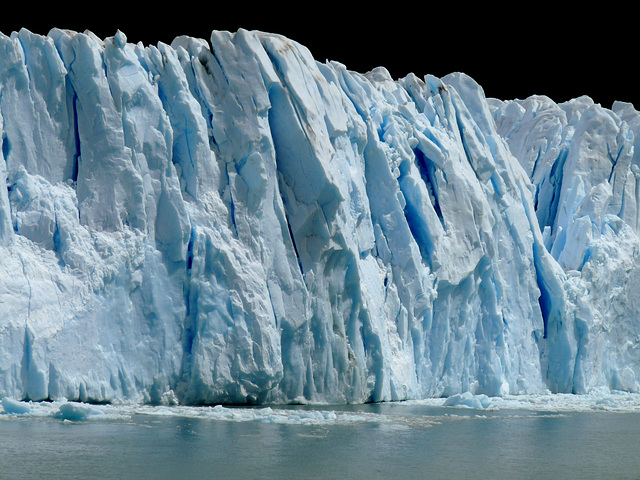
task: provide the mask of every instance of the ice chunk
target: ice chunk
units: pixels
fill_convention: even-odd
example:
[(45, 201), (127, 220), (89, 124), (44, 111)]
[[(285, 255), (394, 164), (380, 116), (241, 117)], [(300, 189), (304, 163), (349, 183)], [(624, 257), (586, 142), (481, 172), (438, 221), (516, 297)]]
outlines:
[(17, 401), (13, 399), (5, 396), (2, 400), (2, 406), (6, 414), (16, 414), (20, 415), (29, 413), (31, 410), (31, 406), (26, 402)]
[(101, 415), (102, 412), (98, 409), (90, 405), (76, 402), (66, 402), (59, 406), (58, 411), (52, 415), (55, 417), (63, 420), (74, 421), (83, 421), (95, 416)]
[(483, 394), (475, 395), (469, 392), (464, 392), (464, 393), (452, 395), (445, 400), (443, 405), (447, 406), (466, 407), (476, 409), (486, 409), (491, 405), (491, 401), (489, 397)]

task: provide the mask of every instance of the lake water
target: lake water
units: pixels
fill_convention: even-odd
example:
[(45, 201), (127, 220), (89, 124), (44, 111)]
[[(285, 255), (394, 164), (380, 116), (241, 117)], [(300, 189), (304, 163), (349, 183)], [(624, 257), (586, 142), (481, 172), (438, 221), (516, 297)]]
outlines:
[(204, 407), (92, 407), (92, 414), (79, 421), (69, 421), (55, 415), (58, 404), (32, 404), (28, 414), (0, 414), (0, 479), (411, 479), (640, 479), (640, 399), (627, 396), (583, 404), (566, 396), (560, 402), (539, 397), (495, 404), (486, 410), (443, 406), (441, 401), (345, 406), (242, 408)]

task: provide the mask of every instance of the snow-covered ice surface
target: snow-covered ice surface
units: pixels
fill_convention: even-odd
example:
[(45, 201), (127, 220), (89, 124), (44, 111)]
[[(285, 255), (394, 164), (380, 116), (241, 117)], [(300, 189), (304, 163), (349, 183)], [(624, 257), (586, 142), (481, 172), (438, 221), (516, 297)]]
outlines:
[[(0, 192), (0, 393), (6, 413), (24, 407), (9, 399), (123, 403), (145, 404), (284, 403), (353, 403), (428, 399), (502, 407), (516, 395), (545, 403), (546, 393), (577, 394), (553, 398), (589, 403), (593, 395), (618, 406), (624, 397), (609, 392), (640, 392), (640, 208), (640, 116), (633, 106), (619, 101), (608, 110), (584, 96), (560, 105), (541, 95), (522, 100), (486, 99), (480, 85), (464, 74), (393, 79), (383, 67), (361, 75), (336, 62), (318, 63), (305, 47), (278, 35), (259, 32), (213, 32), (209, 41), (186, 37), (155, 46), (129, 43), (122, 31), (110, 38), (56, 29), (42, 36), (24, 30), (0, 36), (0, 174), (7, 180)], [(69, 405), (56, 414), (77, 419), (109, 407)]]

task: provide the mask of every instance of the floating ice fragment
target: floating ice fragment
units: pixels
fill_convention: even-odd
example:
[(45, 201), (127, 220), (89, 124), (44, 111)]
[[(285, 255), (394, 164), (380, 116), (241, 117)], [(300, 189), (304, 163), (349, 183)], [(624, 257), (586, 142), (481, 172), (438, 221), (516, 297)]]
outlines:
[(57, 418), (73, 421), (81, 421), (93, 416), (99, 415), (103, 412), (94, 407), (86, 404), (74, 402), (68, 402), (62, 404), (54, 415)]
[(484, 409), (489, 407), (491, 403), (489, 397), (483, 394), (478, 395), (474, 395), (469, 392), (465, 392), (461, 394), (456, 394), (449, 397), (444, 401), (444, 406), (450, 406), (465, 407), (477, 409)]
[(2, 405), (4, 409), (6, 414), (16, 414), (20, 415), (28, 413), (32, 410), (29, 404), (25, 402), (17, 401), (10, 398), (6, 397), (2, 399)]

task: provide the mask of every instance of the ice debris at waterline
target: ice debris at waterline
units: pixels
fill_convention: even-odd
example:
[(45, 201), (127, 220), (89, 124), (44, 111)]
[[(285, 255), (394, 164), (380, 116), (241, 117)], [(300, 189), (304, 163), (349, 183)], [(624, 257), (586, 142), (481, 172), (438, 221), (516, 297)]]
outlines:
[(630, 103), (617, 102), (607, 109), (584, 96), (560, 105), (543, 96), (507, 101), (485, 98), (482, 88), (464, 73), (393, 80), (382, 66), (362, 75), (337, 62), (318, 63), (305, 47), (273, 33), (213, 31), (210, 41), (186, 37), (153, 46), (128, 43), (122, 31), (103, 40), (92, 34), (53, 29), (45, 36), (23, 30), (0, 36), (0, 172), (7, 180), (0, 193), (0, 398), (172, 404), (255, 403), (329, 403), (406, 400), (469, 394), (491, 396), (545, 393), (584, 393), (597, 389), (640, 391), (640, 241), (639, 114)]
[(474, 418), (489, 418), (490, 412), (502, 412), (508, 416), (519, 416), (549, 414), (554, 415), (580, 413), (640, 413), (640, 394), (596, 389), (588, 394), (507, 395), (500, 397), (489, 397), (483, 394), (475, 395), (468, 392), (453, 395), (447, 398), (431, 398), (393, 403), (393, 409), (368, 408), (364, 405), (349, 406), (349, 410), (327, 409), (327, 405), (309, 406), (222, 406), (190, 406), (176, 405), (170, 406), (134, 404), (111, 404), (99, 405), (70, 401), (64, 399), (44, 402), (20, 401), (5, 397), (0, 405), (0, 420), (55, 420), (65, 422), (82, 422), (129, 421), (135, 416), (147, 416), (169, 418), (185, 418), (237, 423), (248, 422), (288, 425), (326, 426), (335, 425), (374, 424), (426, 428), (447, 421)]
[(289, 425), (325, 426), (330, 425), (348, 425), (368, 423), (415, 427), (429, 427), (439, 422), (442, 417), (431, 415), (423, 416), (407, 415), (402, 413), (384, 414), (373, 412), (311, 409), (276, 408), (269, 406), (263, 408), (214, 406), (153, 406), (136, 404), (124, 405), (93, 405), (65, 400), (50, 402), (22, 402), (6, 398), (2, 401), (8, 405), (4, 412), (0, 408), (0, 420), (25, 419), (52, 419), (70, 422), (92, 422), (129, 420), (135, 415), (162, 417), (187, 418), (229, 422), (248, 422)]

